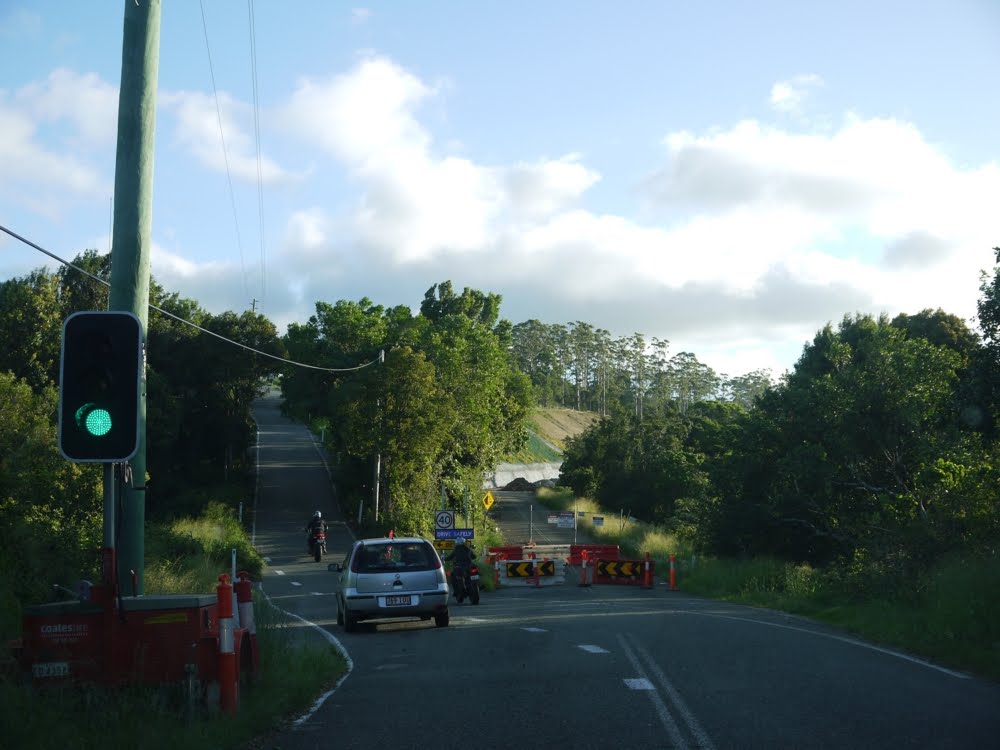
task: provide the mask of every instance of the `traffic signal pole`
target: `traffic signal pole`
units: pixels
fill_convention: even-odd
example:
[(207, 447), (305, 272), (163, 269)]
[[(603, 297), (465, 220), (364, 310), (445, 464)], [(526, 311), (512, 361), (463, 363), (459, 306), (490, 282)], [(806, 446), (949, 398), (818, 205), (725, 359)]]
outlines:
[[(133, 312), (140, 320), (144, 342), (148, 328), (153, 172), (161, 0), (124, 0), (124, 15), (121, 82), (120, 86), (114, 194), (113, 234), (109, 310)], [(144, 587), (144, 549), (146, 446), (146, 378), (143, 366), (139, 408), (139, 448), (131, 463), (131, 482), (108, 466), (105, 470), (105, 534), (121, 529), (116, 544), (105, 538), (105, 546), (117, 547), (119, 582), (131, 581), (135, 571), (136, 591), (127, 593), (143, 594)], [(116, 524), (115, 510), (121, 514)], [(113, 515), (110, 520), (107, 516), (109, 507)]]

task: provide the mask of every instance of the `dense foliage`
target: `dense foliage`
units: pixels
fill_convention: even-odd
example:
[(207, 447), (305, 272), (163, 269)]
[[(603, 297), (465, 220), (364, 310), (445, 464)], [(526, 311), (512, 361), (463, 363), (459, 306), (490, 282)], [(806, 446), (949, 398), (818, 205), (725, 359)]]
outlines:
[(639, 413), (617, 412), (569, 444), (562, 475), (577, 493), (597, 498), (608, 507), (625, 509), (683, 535), (704, 552), (737, 557), (763, 556), (822, 565), (837, 562), (859, 592), (878, 593), (916, 584), (932, 563), (957, 555), (990, 554), (1000, 538), (1000, 444), (994, 435), (1000, 404), (996, 385), (1000, 380), (1000, 266), (991, 278), (984, 276), (979, 313), (983, 326), (983, 341), (958, 318), (939, 310), (895, 317), (846, 316), (837, 328), (828, 325), (816, 334), (790, 373), (744, 408), (739, 403), (708, 399), (687, 403), (675, 396)]
[[(107, 309), (108, 287), (75, 270), (66, 267), (55, 274), (42, 270), (0, 283), (0, 400), (5, 418), (0, 435), (0, 565), (5, 572), (0, 585), (0, 611), (16, 619), (19, 603), (48, 599), (54, 583), (69, 584), (81, 577), (96, 577), (102, 537), (103, 491), (100, 465), (67, 463), (59, 453), (56, 428), (61, 330), (64, 319), (77, 310)], [(284, 352), (273, 323), (254, 313), (209, 315), (194, 302), (167, 293), (153, 280), (150, 285), (150, 303), (170, 314), (150, 310), (147, 340), (147, 519), (154, 523), (185, 514), (198, 514), (212, 497), (196, 490), (239, 478), (249, 470), (246, 457), (255, 436), (249, 410), (251, 401), (261, 393), (262, 379), (275, 370), (274, 361), (229, 345), (171, 316), (184, 319), (213, 333), (278, 356)], [(87, 251), (72, 262), (98, 279), (110, 279), (110, 256)]]
[[(456, 294), (449, 281), (428, 289), (418, 315), (403, 307), (385, 309), (364, 298), (358, 302), (319, 303), (307, 324), (289, 326), (286, 342), (291, 359), (328, 368), (348, 368), (362, 361), (375, 364), (341, 373), (290, 367), (282, 376), (282, 386), (288, 409), (298, 417), (322, 422), (327, 443), (337, 457), (338, 489), (348, 508), (370, 495), (377, 459), (380, 466), (380, 526), (427, 533), (432, 527), (432, 510), (440, 507), (442, 487), (454, 507), (461, 507), (467, 496), (481, 486), (483, 473), (493, 469), (505, 454), (518, 449), (525, 439), (524, 423), (533, 400), (528, 379), (516, 368), (509, 354), (509, 324), (499, 319), (500, 297), (468, 289)], [(374, 523), (374, 510), (369, 502), (367, 520)]]

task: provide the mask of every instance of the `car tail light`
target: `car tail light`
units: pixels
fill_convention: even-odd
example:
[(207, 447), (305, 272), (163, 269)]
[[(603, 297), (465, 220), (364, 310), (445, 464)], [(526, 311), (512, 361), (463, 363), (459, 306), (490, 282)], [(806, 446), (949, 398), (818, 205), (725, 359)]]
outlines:
[(350, 568), (352, 572), (356, 573), (360, 571), (360, 563), (362, 556), (362, 552), (363, 548), (357, 548), (354, 550), (354, 554), (351, 560)]

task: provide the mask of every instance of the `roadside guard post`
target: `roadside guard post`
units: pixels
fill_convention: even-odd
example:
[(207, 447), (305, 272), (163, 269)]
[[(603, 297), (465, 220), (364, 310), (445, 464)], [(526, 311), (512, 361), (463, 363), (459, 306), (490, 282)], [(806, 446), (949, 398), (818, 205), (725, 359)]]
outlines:
[(648, 589), (653, 588), (652, 571), (652, 567), (650, 559), (650, 553), (646, 551), (645, 556), (643, 579), (641, 587), (644, 589)]
[(218, 658), (218, 675), (220, 690), (220, 702), (222, 710), (228, 714), (236, 714), (239, 703), (237, 668), (235, 649), (235, 638), (233, 616), (233, 591), (229, 574), (223, 573), (218, 576), (219, 584), (217, 588), (218, 602), (219, 651)]
[(581, 553), (581, 581), (579, 586), (584, 587), (588, 587), (592, 584), (588, 580), (588, 552), (584, 549)]
[(670, 566), (669, 573), (669, 591), (677, 591), (675, 569), (675, 555), (671, 554), (669, 557)]
[(252, 583), (248, 571), (239, 571), (237, 582), (234, 586), (237, 598), (239, 619), (241, 627), (245, 629), (250, 641), (252, 660), (252, 672), (255, 677), (259, 675), (259, 655), (256, 634), (252, 595)]

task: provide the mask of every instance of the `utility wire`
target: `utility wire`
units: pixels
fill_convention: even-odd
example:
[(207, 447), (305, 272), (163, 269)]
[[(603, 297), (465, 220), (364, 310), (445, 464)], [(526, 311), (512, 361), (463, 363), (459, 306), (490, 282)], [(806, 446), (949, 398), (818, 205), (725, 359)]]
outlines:
[(204, 7), (204, 2), (200, 3), (204, 35), (212, 85), (216, 108), (221, 142), (235, 226), (236, 238), (240, 256), (244, 294), (249, 297), (249, 288), (247, 282), (246, 270), (234, 190), (226, 145), (220, 104), (215, 79)]
[(261, 293), (262, 297), (266, 298), (266, 289), (265, 284), (266, 274), (264, 208), (262, 165), (259, 113), (258, 81), (253, 0), (248, 0), (248, 7), (250, 34), (251, 69), (253, 100), (254, 123), (256, 150), (257, 184), (260, 249), (260, 271)]
[[(382, 361), (382, 353), (372, 361), (354, 367), (346, 368), (333, 368), (316, 366), (287, 359), (255, 349), (239, 342), (234, 341), (163, 309), (149, 302), (148, 307), (172, 319), (244, 350), (287, 364), (310, 369), (328, 372), (350, 372), (360, 370)], [(81, 268), (70, 262), (63, 259), (2, 225), (0, 225), (0, 231), (5, 233), (62, 264), (110, 288), (110, 283)]]

